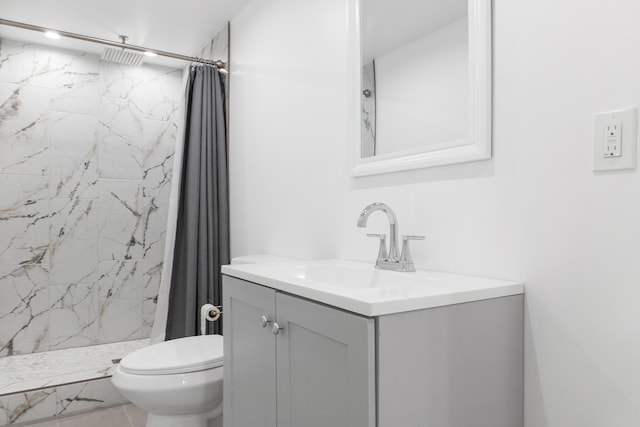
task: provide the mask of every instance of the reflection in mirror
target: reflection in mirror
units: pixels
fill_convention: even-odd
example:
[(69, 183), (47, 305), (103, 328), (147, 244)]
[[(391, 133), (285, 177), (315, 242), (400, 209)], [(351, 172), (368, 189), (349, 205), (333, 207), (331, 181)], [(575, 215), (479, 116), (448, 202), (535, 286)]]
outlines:
[(375, 60), (372, 60), (362, 65), (362, 98), (361, 105), (362, 115), (361, 120), (362, 124), (361, 135), (361, 157), (370, 157), (376, 155), (376, 98), (375, 65)]
[(491, 26), (490, 0), (361, 0), (361, 81), (360, 102), (361, 107), (359, 163), (352, 173), (356, 176), (490, 158), (490, 151), (491, 60), (490, 55)]
[(385, 0), (365, 0), (362, 5), (364, 34), (363, 41), (363, 85), (362, 106), (363, 116), (362, 157), (387, 154), (450, 141), (460, 140), (468, 136), (468, 41), (466, 0), (398, 0), (392, 3)]

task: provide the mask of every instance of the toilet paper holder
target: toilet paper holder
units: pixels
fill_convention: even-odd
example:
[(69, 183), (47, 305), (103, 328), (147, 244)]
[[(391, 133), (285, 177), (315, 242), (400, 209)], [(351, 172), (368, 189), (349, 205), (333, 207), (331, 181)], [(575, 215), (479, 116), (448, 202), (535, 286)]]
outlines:
[(200, 328), (200, 334), (205, 336), (206, 332), (206, 322), (209, 321), (213, 322), (218, 320), (222, 314), (222, 306), (215, 306), (211, 304), (205, 304), (201, 307), (200, 314), (200, 321), (201, 319)]

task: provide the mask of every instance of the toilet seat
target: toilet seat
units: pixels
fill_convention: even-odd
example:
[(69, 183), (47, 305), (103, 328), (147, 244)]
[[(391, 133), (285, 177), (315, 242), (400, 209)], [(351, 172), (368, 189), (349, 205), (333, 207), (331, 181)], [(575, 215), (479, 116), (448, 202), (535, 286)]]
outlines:
[(120, 369), (125, 373), (137, 375), (163, 375), (187, 373), (216, 368), (223, 365), (223, 338), (220, 334), (188, 337), (158, 343), (133, 352), (124, 357), (120, 363)]

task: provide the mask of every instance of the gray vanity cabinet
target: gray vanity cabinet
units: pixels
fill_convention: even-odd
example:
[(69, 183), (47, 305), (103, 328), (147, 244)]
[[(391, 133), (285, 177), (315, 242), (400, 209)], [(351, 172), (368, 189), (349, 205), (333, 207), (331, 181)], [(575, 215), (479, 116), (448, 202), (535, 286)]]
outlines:
[(276, 427), (276, 395), (275, 391), (276, 375), (276, 356), (274, 336), (261, 326), (260, 321), (262, 315), (272, 320), (275, 316), (275, 293), (273, 289), (247, 283), (233, 278), (223, 277), (223, 293), (224, 321), (223, 325), (224, 347), (223, 419), (225, 427), (255, 426)]
[(322, 427), (326, 426), (375, 427), (375, 354), (374, 320), (282, 293), (266, 287), (224, 276), (224, 368), (225, 372), (224, 395), (224, 427)]
[[(224, 276), (224, 427), (523, 427), (523, 295), (513, 295), (369, 317), (334, 308), (229, 276)], [(279, 326), (274, 334), (274, 322)]]
[(501, 297), (385, 315), (377, 318), (377, 395), (378, 427), (523, 427), (523, 321), (523, 295)]

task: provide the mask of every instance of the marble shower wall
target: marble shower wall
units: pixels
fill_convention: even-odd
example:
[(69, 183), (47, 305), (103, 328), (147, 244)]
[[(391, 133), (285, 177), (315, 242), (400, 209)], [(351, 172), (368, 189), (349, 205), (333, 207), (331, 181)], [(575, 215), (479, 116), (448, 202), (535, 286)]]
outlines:
[(229, 22), (222, 29), (218, 31), (212, 39), (202, 48), (197, 56), (201, 58), (212, 60), (221, 60), (227, 64), (229, 64)]
[(99, 380), (70, 384), (27, 391), (0, 397), (0, 425), (4, 426), (19, 423), (22, 427), (23, 423), (31, 422), (54, 416), (66, 416), (77, 412), (90, 410), (99, 407), (105, 407), (128, 402), (113, 386), (109, 377)]
[(182, 70), (151, 66), (133, 67), (100, 61), (98, 56), (9, 40), (0, 41), (0, 356), (27, 353), (148, 337), (153, 320), (162, 266), (167, 213), (175, 144), (179, 122), (182, 118)]

